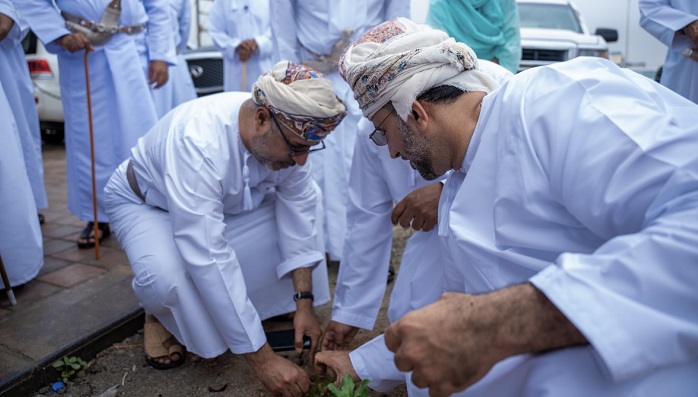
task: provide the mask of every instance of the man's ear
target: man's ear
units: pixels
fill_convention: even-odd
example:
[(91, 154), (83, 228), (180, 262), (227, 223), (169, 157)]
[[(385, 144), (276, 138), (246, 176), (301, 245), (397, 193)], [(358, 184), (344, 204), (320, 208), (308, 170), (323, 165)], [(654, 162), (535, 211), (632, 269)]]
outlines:
[(429, 120), (429, 116), (425, 107), (420, 101), (416, 100), (412, 103), (412, 107), (409, 116), (408, 114), (407, 122), (413, 124), (412, 128), (413, 128), (419, 131), (426, 131), (427, 125)]
[(260, 130), (265, 130), (269, 127), (266, 126), (267, 123), (271, 123), (271, 115), (269, 109), (263, 106), (258, 106), (255, 112), (254, 119), (255, 129)]

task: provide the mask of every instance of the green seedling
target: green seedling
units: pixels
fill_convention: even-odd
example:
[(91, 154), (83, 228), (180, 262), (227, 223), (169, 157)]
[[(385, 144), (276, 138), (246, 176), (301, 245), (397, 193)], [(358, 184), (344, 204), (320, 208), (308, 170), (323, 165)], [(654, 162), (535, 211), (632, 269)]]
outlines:
[(60, 372), (60, 379), (65, 383), (67, 383), (69, 379), (73, 377), (77, 371), (78, 371), (86, 365), (86, 362), (80, 358), (75, 356), (66, 356), (54, 362), (52, 365), (56, 370)]
[(342, 383), (340, 388), (337, 388), (333, 383), (329, 383), (327, 387), (334, 395), (336, 397), (369, 397), (368, 386), (369, 380), (363, 380), (359, 386), (355, 391), (355, 386), (356, 386), (351, 375), (347, 374), (342, 377)]

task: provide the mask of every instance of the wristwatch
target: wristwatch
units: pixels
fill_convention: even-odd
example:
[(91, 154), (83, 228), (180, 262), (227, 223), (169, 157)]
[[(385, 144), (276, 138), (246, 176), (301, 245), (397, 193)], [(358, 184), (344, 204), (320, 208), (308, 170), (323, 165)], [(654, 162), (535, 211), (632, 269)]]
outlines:
[(300, 291), (294, 293), (293, 298), (294, 301), (297, 301), (301, 299), (310, 299), (312, 302), (314, 299), (314, 297), (311, 291)]

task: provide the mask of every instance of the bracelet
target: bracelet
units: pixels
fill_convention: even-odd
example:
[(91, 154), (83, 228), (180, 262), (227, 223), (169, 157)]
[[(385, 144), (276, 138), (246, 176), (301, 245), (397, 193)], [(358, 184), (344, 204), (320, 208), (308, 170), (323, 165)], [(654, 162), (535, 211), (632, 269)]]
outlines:
[(312, 302), (314, 299), (314, 297), (311, 291), (301, 291), (299, 292), (295, 292), (293, 296), (293, 301), (297, 301), (301, 299), (310, 299)]

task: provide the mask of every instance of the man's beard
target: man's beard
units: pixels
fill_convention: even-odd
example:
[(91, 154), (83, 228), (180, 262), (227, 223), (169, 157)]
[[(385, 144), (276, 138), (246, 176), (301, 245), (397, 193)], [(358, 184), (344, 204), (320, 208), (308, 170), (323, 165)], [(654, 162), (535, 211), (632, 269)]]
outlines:
[(249, 150), (255, 159), (269, 169), (275, 171), (287, 167), (295, 165), (295, 161), (292, 159), (285, 161), (273, 161), (269, 151), (268, 143), (271, 139), (272, 134), (270, 129), (268, 133), (262, 135), (258, 135), (252, 138), (251, 148)]
[(403, 141), (403, 149), (407, 158), (409, 159), (412, 165), (420, 174), (426, 180), (434, 180), (440, 176), (434, 170), (432, 162), (430, 159), (429, 150), (433, 146), (433, 142), (429, 139), (423, 136), (419, 136), (399, 117), (397, 117), (397, 126)]

